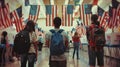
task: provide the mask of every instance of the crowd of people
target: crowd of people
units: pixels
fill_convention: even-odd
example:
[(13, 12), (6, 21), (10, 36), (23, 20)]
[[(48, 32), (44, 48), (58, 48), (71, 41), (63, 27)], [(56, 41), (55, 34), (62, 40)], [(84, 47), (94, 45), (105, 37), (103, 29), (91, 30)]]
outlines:
[[(54, 28), (49, 31), (45, 33), (44, 31), (40, 31), (40, 29), (37, 30), (41, 32), (36, 34), (35, 25), (34, 21), (31, 20), (27, 22), (27, 23), (24, 29), (25, 30), (29, 32), (28, 35), (29, 35), (30, 43), (29, 51), (26, 53), (22, 54), (18, 56), (16, 55), (16, 56), (20, 58), (21, 63), (21, 67), (26, 67), (27, 62), (28, 60), (28, 67), (34, 67), (34, 62), (36, 62), (38, 56), (38, 52), (43, 50), (42, 49), (43, 45), (46, 44), (48, 48), (49, 46), (50, 51), (49, 62), (49, 67), (67, 67), (67, 59), (65, 55), (65, 50), (66, 52), (69, 43), (73, 43), (73, 45), (74, 49), (72, 58), (74, 59), (76, 52), (77, 60), (79, 60), (79, 49), (82, 48), (82, 44), (80, 40), (80, 39), (82, 35), (80, 33), (83, 31), (78, 31), (76, 30), (73, 36), (70, 34), (72, 34), (72, 30), (71, 32), (64, 31), (66, 30), (60, 28), (62, 21), (60, 17), (55, 17), (53, 21), (54, 27)], [(96, 57), (97, 59), (98, 64), (100, 67), (104, 67), (104, 59), (103, 55), (104, 53), (103, 46), (105, 43), (105, 41), (102, 45), (95, 42), (94, 36), (91, 34), (95, 34), (94, 33), (90, 31), (97, 26), (99, 28), (100, 28), (99, 21), (97, 21), (98, 17), (97, 15), (92, 15), (91, 20), (92, 22), (90, 26), (86, 27), (86, 34), (89, 46), (88, 44), (88, 48), (89, 62), (90, 67), (95, 67), (96, 63)], [(12, 51), (12, 48), (10, 44), (9, 45), (8, 39), (9, 37), (7, 36), (8, 32), (7, 31), (3, 31), (1, 35), (0, 44), (0, 66), (2, 65), (4, 67), (5, 64), (8, 60), (8, 58), (10, 62), (11, 61), (11, 57), (16, 54), (13, 49)], [(69, 33), (71, 37), (70, 39), (68, 33)], [(105, 37), (104, 35), (103, 39)]]

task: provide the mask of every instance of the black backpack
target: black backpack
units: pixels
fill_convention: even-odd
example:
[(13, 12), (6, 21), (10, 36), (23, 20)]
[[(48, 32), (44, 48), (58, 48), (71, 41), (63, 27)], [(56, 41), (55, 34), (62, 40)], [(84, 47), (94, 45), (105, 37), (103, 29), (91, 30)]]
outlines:
[(94, 41), (97, 46), (101, 46), (105, 45), (105, 32), (103, 27), (95, 26), (92, 30), (93, 39)]
[(20, 31), (18, 34), (16, 34), (14, 41), (14, 45), (13, 49), (16, 54), (23, 54), (28, 53), (30, 46), (30, 41), (29, 32), (25, 30)]

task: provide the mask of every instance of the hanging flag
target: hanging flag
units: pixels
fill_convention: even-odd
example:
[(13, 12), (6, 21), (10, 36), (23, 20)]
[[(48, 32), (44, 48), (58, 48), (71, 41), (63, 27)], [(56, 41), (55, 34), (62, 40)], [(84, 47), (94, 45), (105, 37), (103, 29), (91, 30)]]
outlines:
[(66, 16), (65, 26), (73, 26), (73, 5), (67, 5), (67, 10), (66, 13), (67, 11)]
[(85, 19), (84, 13), (85, 15), (84, 10), (84, 5), (83, 4), (79, 6), (80, 18), (83, 24), (83, 25), (87, 26), (84, 19)]
[(112, 21), (111, 21), (113, 25), (112, 24), (112, 28), (119, 26), (117, 25), (118, 23), (117, 24), (117, 19), (120, 17), (118, 15), (120, 14), (117, 15), (118, 12), (119, 14), (119, 7), (118, 7), (120, 3), (116, 0), (112, 0), (112, 10), (113, 16), (112, 17)]
[(5, 29), (6, 28), (12, 25), (11, 19), (10, 18), (10, 14), (9, 7), (8, 3), (6, 4), (5, 4), (4, 8), (0, 7), (0, 12), (1, 20), (1, 24), (3, 24), (2, 27), (3, 25)]
[(0, 3), (3, 9), (5, 6), (5, 0), (0, 0)]
[(25, 6), (26, 6), (30, 5), (29, 0), (25, 0)]
[(113, 13), (112, 8), (113, 7), (109, 6), (109, 12), (108, 10), (109, 16), (109, 23), (108, 24), (109, 28), (112, 28), (112, 19)]
[(84, 22), (86, 26), (90, 25), (91, 17), (92, 13), (91, 8), (92, 10), (92, 4), (84, 4), (84, 8), (85, 18), (84, 16), (85, 20), (84, 18), (85, 22)]
[(109, 19), (110, 19), (109, 16), (108, 12), (104, 12), (100, 22), (102, 22), (99, 24), (105, 28), (106, 31), (108, 29)]
[(30, 11), (30, 6), (22, 6), (22, 12), (23, 16), (22, 14), (23, 20), (24, 21), (27, 23), (26, 20), (28, 21), (28, 19)]
[(36, 24), (37, 21), (40, 9), (40, 5), (31, 5), (30, 10), (29, 16), (28, 20), (33, 20)]
[(54, 19), (57, 15), (57, 5), (52, 5), (52, 27), (54, 25), (53, 22)]
[(118, 7), (117, 7), (115, 19), (116, 25), (117, 28), (120, 24), (120, 3)]
[(52, 6), (50, 5), (46, 5), (46, 26), (51, 26), (51, 22), (52, 18), (51, 20), (52, 10)]
[(22, 6), (19, 7), (19, 8), (12, 12), (12, 16), (14, 16), (11, 18), (15, 19), (13, 21), (16, 27), (16, 31), (18, 32), (22, 30), (24, 27), (22, 21), (23, 23), (22, 12)]
[(120, 3), (120, 2), (119, 2), (116, 0), (112, 0), (112, 7), (116, 9), (117, 9), (117, 8)]
[[(3, 23), (2, 22), (2, 18), (1, 14), (0, 15), (0, 30), (4, 29)], [(3, 13), (1, 12), (2, 8), (2, 7), (0, 7), (0, 13), (1, 13)]]
[[(101, 20), (102, 16), (104, 12), (104, 10), (100, 7), (98, 5), (98, 21), (102, 21)], [(100, 22), (100, 23), (101, 23), (102, 22)]]
[(46, 26), (53, 26), (53, 21), (54, 19), (57, 15), (57, 5), (46, 5)]

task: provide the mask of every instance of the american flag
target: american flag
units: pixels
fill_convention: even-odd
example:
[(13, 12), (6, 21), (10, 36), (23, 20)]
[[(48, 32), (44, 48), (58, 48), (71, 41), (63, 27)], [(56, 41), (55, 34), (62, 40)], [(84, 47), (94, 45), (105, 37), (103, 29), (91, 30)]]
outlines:
[(108, 12), (104, 12), (100, 22), (101, 22), (100, 25), (105, 28), (106, 31), (108, 29), (109, 19), (110, 19), (109, 16)]
[[(4, 28), (2, 21), (2, 16), (0, 15), (0, 30)], [(0, 12), (1, 14), (1, 6), (0, 8)]]
[(33, 20), (36, 24), (37, 21), (40, 9), (40, 5), (31, 5), (30, 10), (29, 16), (28, 20)]
[[(101, 20), (102, 16), (103, 16), (104, 10), (100, 7), (98, 5), (98, 21), (102, 21)], [(100, 23), (101, 23), (102, 22), (100, 22)]]
[(116, 19), (117, 27), (120, 26), (120, 3), (117, 9), (117, 13), (116, 16), (117, 14)]
[(23, 24), (22, 11), (22, 6), (20, 6), (20, 7), (13, 11), (12, 14), (13, 23), (14, 23), (16, 27), (16, 31), (18, 32), (22, 30), (24, 28)]
[(118, 9), (113, 8), (113, 17), (114, 27), (118, 27), (120, 23), (120, 3), (118, 7), (116, 8)]
[(79, 6), (80, 18), (83, 24), (83, 25), (87, 26), (87, 24), (86, 24), (84, 19), (85, 19), (84, 13), (85, 15), (84, 10), (84, 5), (83, 4)]
[(84, 10), (85, 16), (84, 14), (85, 17), (84, 18), (85, 22), (84, 22), (86, 26), (90, 25), (91, 18), (92, 12), (91, 13), (92, 5), (90, 4), (84, 4)]
[(84, 26), (86, 26), (90, 25), (91, 17), (92, 13), (91, 15), (92, 12), (91, 11), (92, 5), (88, 4), (83, 4), (79, 6), (80, 18), (81, 19)]
[(66, 21), (65, 26), (73, 26), (73, 5), (67, 5), (67, 10), (66, 17)]
[(109, 6), (109, 11), (108, 11), (110, 19), (109, 18), (109, 23), (108, 24), (109, 28), (112, 28), (112, 19), (113, 13), (112, 8), (113, 7)]
[(12, 25), (11, 19), (10, 18), (10, 14), (8, 2), (7, 5), (6, 3), (4, 7), (0, 7), (0, 14), (1, 18), (0, 16), (1, 21), (0, 22), (1, 22), (0, 25), (2, 25), (2, 28), (6, 28)]
[(57, 5), (46, 5), (46, 26), (53, 26), (53, 20), (57, 15)]
[(115, 1), (117, 0), (112, 0), (112, 7), (109, 7), (109, 11), (110, 21), (109, 19), (110, 25), (109, 23), (111, 29), (112, 28), (113, 30), (114, 27), (118, 27), (120, 23), (120, 18), (119, 20), (120, 14), (119, 15), (120, 10), (120, 6), (119, 2)]
[(73, 26), (73, 5), (62, 5), (62, 26)]

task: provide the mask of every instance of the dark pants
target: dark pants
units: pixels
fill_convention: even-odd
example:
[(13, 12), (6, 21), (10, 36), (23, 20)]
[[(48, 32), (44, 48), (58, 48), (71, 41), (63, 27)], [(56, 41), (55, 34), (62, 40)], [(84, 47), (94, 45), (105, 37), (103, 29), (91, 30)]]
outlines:
[(1, 48), (0, 46), (0, 64), (3, 64), (1, 63), (5, 64), (5, 56), (6, 48)]
[(26, 67), (27, 59), (28, 61), (28, 67), (34, 67), (34, 64), (36, 57), (35, 53), (28, 53), (30, 54), (25, 54), (21, 55), (21, 67)]
[(42, 51), (42, 49), (43, 43), (39, 42), (38, 46), (38, 50), (41, 51)]
[(89, 58), (89, 65), (94, 66), (96, 65), (96, 57), (97, 59), (98, 65), (100, 66), (104, 66), (104, 52), (103, 48), (98, 49), (100, 48), (91, 47), (89, 46), (88, 48), (89, 52), (88, 50)]
[(67, 67), (66, 63), (67, 65), (66, 61), (67, 60), (63, 61), (52, 61), (50, 62), (50, 66), (48, 67)]
[(74, 42), (76, 43), (73, 43), (74, 48), (73, 57), (74, 59), (75, 52), (78, 60), (79, 58), (79, 53), (80, 43), (78, 42)]

